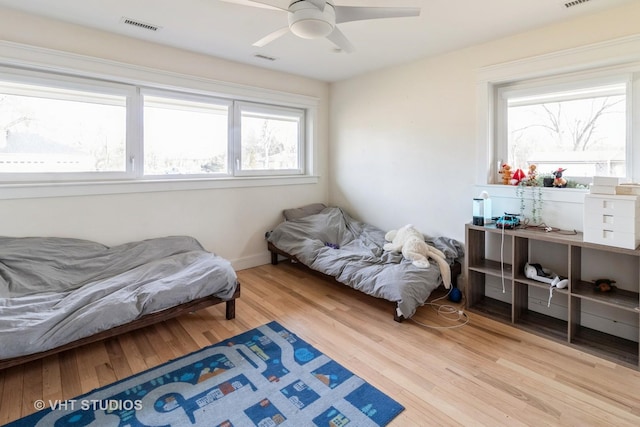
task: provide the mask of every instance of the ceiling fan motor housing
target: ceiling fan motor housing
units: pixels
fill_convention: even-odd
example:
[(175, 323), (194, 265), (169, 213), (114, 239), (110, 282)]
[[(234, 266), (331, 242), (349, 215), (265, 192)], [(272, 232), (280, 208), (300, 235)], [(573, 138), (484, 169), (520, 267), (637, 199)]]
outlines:
[(302, 1), (292, 2), (289, 8), (288, 20), (290, 30), (296, 35), (302, 38), (309, 39), (314, 39), (324, 37), (332, 33), (335, 27), (335, 10), (331, 1), (327, 1), (325, 6), (324, 11), (320, 11), (316, 6), (306, 1)]

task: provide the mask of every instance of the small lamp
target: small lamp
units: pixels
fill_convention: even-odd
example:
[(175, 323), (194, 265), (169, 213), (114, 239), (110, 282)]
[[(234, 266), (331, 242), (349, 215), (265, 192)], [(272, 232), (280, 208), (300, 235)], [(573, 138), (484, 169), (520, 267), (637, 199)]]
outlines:
[(484, 198), (473, 198), (473, 225), (484, 226)]
[(489, 195), (486, 191), (482, 191), (479, 197), (473, 199), (473, 224), (482, 226), (488, 224), (492, 222), (492, 204)]

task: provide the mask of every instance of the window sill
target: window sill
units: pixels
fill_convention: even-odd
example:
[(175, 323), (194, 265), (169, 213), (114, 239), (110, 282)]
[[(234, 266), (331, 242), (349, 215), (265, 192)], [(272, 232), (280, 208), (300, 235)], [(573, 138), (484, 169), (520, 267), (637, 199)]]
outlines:
[(209, 179), (135, 180), (100, 181), (40, 183), (8, 183), (0, 184), (0, 200), (62, 197), (116, 194), (179, 191), (261, 187), (274, 186), (316, 184), (319, 180), (318, 176), (306, 176), (268, 177), (242, 177)]
[[(585, 195), (590, 193), (588, 189), (565, 188), (539, 187), (541, 189), (543, 197), (545, 201), (555, 201), (559, 202), (583, 204)], [(482, 185), (476, 185), (476, 195), (485, 190), (489, 194), (491, 198), (510, 198), (517, 199), (518, 197), (516, 193), (517, 186), (504, 185), (500, 184), (486, 184)]]

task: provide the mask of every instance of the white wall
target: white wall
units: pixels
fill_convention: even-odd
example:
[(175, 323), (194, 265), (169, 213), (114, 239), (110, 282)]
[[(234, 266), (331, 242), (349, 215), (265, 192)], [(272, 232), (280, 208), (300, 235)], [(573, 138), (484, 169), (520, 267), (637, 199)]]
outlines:
[(640, 1), (624, 8), (400, 66), (329, 85), (323, 82), (258, 68), (36, 17), (1, 8), (0, 39), (196, 76), (316, 97), (320, 99), (318, 135), (319, 183), (311, 185), (55, 198), (24, 199), (0, 201), (0, 235), (60, 235), (93, 239), (109, 244), (168, 234), (193, 234), (208, 248), (230, 259), (240, 268), (267, 262), (262, 233), (278, 222), (282, 208), (323, 200), (345, 207), (354, 215), (388, 230), (412, 222), (426, 234), (451, 236), (463, 240), (464, 224), (470, 220), (471, 199), (476, 193), (476, 88), (477, 70), (485, 66), (636, 33)]
[[(485, 171), (477, 170), (477, 92), (478, 70), (484, 67), (639, 33), (637, 18), (640, 14), (640, 1), (628, 6), (442, 55), (383, 70), (332, 84), (330, 115), (330, 203), (346, 207), (353, 215), (386, 229), (394, 229), (411, 222), (427, 235), (445, 235), (464, 240), (464, 225), (471, 220), (471, 200), (478, 192), (476, 177), (486, 175)], [(567, 211), (550, 202), (543, 207), (558, 221), (554, 226), (571, 227), (571, 218), (582, 210), (573, 203)], [(518, 212), (519, 200), (501, 197), (499, 208)], [(573, 212), (564, 217), (561, 212)]]
[(205, 247), (231, 260), (236, 268), (244, 268), (269, 262), (263, 234), (280, 221), (282, 209), (319, 201), (328, 201), (327, 161), (328, 115), (329, 88), (327, 83), (245, 65), (54, 21), (0, 8), (3, 23), (0, 27), (0, 39), (8, 41), (90, 56), (130, 64), (221, 81), (309, 96), (320, 99), (317, 146), (319, 183), (301, 185), (125, 194), (27, 199), (0, 200), (0, 235), (21, 236), (47, 235), (92, 239), (107, 244), (116, 244), (138, 239), (168, 235), (187, 234), (198, 238)]

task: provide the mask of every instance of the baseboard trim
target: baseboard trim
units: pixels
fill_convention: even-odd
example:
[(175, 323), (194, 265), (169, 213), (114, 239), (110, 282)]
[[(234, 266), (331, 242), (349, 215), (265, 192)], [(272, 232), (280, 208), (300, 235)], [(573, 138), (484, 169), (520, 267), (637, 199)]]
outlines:
[(251, 256), (230, 260), (232, 265), (235, 270), (242, 270), (251, 268), (270, 263), (270, 253), (265, 249), (264, 253), (256, 254)]

